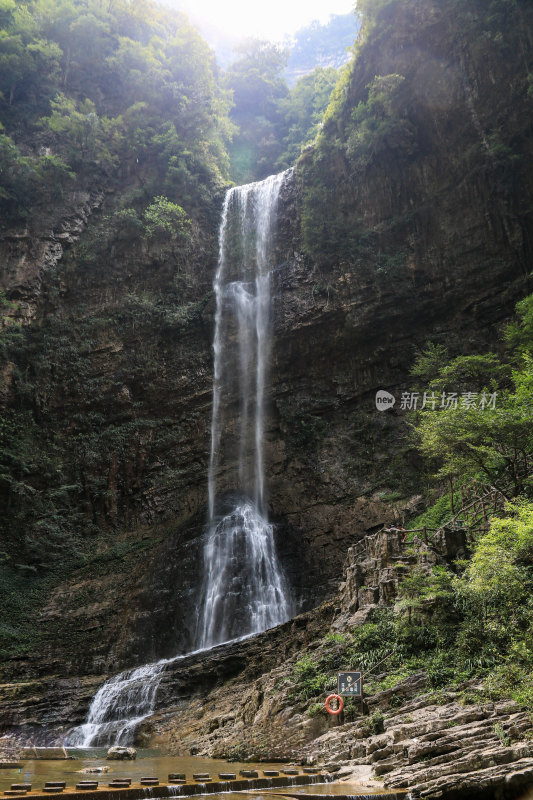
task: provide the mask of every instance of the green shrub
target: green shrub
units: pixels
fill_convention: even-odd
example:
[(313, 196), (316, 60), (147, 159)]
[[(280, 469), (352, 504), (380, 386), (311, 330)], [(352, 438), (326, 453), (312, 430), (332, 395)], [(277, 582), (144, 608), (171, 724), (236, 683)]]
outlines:
[(377, 709), (371, 714), (369, 719), (371, 731), (375, 736), (384, 732), (385, 728), (384, 721), (385, 723), (385, 718), (381, 710)]
[(190, 220), (182, 207), (172, 202), (167, 197), (159, 196), (154, 198), (152, 203), (145, 210), (143, 216), (146, 234), (149, 238), (164, 237), (174, 239), (186, 237), (188, 235), (190, 227)]
[(320, 670), (319, 664), (307, 654), (297, 661), (294, 669), (293, 678), (296, 684), (293, 694), (300, 699), (309, 699), (315, 697), (325, 690), (328, 679), (328, 675)]

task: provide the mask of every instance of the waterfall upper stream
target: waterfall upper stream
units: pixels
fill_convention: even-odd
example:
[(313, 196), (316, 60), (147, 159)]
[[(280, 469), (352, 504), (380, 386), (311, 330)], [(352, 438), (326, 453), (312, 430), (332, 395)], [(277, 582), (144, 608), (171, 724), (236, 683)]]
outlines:
[[(214, 283), (216, 299), (213, 398), (208, 486), (208, 517), (203, 563), (203, 576), (197, 623), (196, 646), (199, 651), (265, 630), (287, 620), (293, 611), (290, 591), (275, 550), (274, 527), (267, 516), (264, 462), (265, 410), (272, 337), (272, 294), (278, 198), (289, 171), (259, 182), (231, 189), (226, 193), (219, 235), (219, 261)], [(86, 722), (71, 732), (67, 743), (84, 747), (114, 743), (127, 744), (133, 740), (137, 726), (153, 712), (158, 688), (166, 667), (184, 657), (178, 657), (127, 670), (108, 680), (94, 696)], [(222, 472), (226, 490), (219, 495), (218, 484)]]

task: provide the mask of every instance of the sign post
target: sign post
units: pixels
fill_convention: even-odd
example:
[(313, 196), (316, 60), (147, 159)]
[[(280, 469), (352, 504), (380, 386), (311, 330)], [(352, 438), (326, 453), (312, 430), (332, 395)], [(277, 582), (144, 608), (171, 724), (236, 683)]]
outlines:
[(359, 698), (361, 702), (361, 712), (363, 712), (363, 674), (359, 671), (338, 672), (338, 679), (337, 683), (338, 687), (338, 694), (342, 697), (348, 697)]

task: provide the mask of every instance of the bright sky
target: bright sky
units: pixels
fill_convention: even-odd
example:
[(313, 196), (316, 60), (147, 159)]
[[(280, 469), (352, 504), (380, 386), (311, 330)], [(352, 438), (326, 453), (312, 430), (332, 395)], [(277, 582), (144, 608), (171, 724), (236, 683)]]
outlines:
[(316, 19), (323, 23), (328, 21), (330, 14), (344, 14), (354, 9), (355, 0), (172, 0), (172, 5), (187, 12), (193, 22), (205, 22), (236, 38), (251, 36), (277, 41), (305, 26)]

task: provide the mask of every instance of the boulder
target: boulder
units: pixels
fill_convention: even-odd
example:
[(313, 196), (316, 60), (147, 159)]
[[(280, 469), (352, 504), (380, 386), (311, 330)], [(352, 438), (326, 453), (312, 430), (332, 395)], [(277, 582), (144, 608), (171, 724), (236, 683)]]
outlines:
[(135, 748), (132, 747), (114, 746), (108, 750), (106, 758), (108, 760), (135, 760), (137, 754)]

